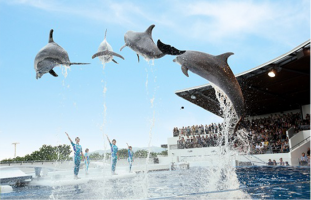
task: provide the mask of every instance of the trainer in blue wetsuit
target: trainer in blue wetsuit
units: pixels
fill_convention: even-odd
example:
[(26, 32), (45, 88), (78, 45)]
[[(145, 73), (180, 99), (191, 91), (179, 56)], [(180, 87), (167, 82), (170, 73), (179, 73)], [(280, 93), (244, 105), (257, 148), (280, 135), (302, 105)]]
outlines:
[(118, 175), (115, 172), (117, 160), (118, 160), (118, 147), (116, 145), (116, 141), (117, 140), (113, 139), (111, 144), (109, 137), (107, 135), (107, 138), (109, 142), (111, 149), (111, 165), (112, 175)]
[(89, 154), (89, 150), (88, 147), (85, 151), (84, 158), (85, 156), (85, 173), (88, 174), (88, 169), (90, 162)]
[(132, 164), (133, 160), (134, 161), (133, 157), (134, 153), (132, 150), (132, 147), (130, 146), (126, 143), (128, 147), (128, 159), (127, 159), (129, 163), (129, 172), (131, 172)]
[(81, 156), (81, 154), (84, 161), (84, 156), (83, 154), (82, 147), (79, 143), (80, 141), (79, 137), (76, 137), (75, 140), (76, 144), (74, 144), (67, 133), (65, 132), (73, 147), (74, 153), (74, 165), (75, 163), (74, 170), (74, 178), (76, 179), (78, 178), (79, 168), (80, 168)]

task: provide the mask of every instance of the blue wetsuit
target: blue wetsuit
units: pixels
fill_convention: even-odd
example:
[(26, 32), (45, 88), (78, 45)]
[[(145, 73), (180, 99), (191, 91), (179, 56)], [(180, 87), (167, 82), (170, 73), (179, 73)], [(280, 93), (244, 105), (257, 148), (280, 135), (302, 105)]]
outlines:
[(86, 173), (88, 172), (88, 168), (90, 163), (89, 155), (87, 152), (84, 154), (85, 158), (85, 167), (86, 165), (85, 169)]
[(74, 170), (74, 174), (77, 176), (79, 172), (80, 164), (81, 160), (82, 146), (78, 144), (74, 144), (72, 141), (71, 143), (73, 147), (74, 153), (74, 161), (75, 165)]
[(116, 172), (115, 171), (117, 161), (117, 157), (118, 147), (116, 145), (112, 145), (112, 143), (110, 143), (111, 149), (111, 153), (112, 165), (112, 169), (111, 167), (112, 172)]
[(129, 170), (131, 173), (131, 169), (133, 160), (133, 156), (134, 152), (132, 150), (128, 149), (128, 158), (129, 166)]

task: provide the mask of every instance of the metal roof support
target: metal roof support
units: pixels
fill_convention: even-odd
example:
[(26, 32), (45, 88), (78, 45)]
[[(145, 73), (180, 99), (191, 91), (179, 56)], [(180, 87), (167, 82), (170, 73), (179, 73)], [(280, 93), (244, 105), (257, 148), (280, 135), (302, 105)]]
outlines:
[(217, 105), (219, 106), (221, 104), (217, 101), (216, 101), (213, 99), (207, 96), (200, 92), (199, 94), (210, 101), (211, 101)]
[(304, 72), (297, 70), (290, 69), (284, 68), (280, 66), (279, 68), (280, 68), (285, 71), (291, 72), (304, 75), (310, 76), (310, 73)]

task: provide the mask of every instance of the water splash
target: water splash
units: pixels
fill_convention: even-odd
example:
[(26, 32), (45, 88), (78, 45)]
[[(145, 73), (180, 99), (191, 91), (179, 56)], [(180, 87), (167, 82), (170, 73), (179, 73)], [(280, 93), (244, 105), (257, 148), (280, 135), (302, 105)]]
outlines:
[[(240, 130), (234, 133), (235, 126), (237, 125), (239, 119), (235, 110), (232, 103), (225, 93), (216, 86), (212, 84), (212, 85), (215, 90), (215, 94), (220, 104), (220, 107), (223, 114), (223, 126), (218, 136), (218, 151), (216, 152), (217, 158), (218, 156), (217, 162), (214, 163), (216, 167), (209, 168), (210, 173), (209, 182), (208, 186), (209, 190), (223, 190), (234, 189), (239, 188), (240, 184), (235, 171), (235, 167), (234, 163), (239, 152), (234, 148), (234, 143), (237, 142), (246, 146), (249, 152), (249, 144), (247, 138), (247, 132), (244, 130)], [(241, 191), (234, 193), (239, 196), (230, 196), (230, 198), (241, 198)], [(247, 194), (242, 195), (245, 197)]]
[[(146, 62), (147, 61), (149, 68), (150, 66), (150, 71), (153, 78), (153, 84), (155, 85), (149, 84), (149, 74), (150, 74), (147, 67), (145, 68), (146, 74), (147, 72), (146, 79), (146, 84), (145, 82), (146, 90), (146, 96), (150, 103), (150, 107), (152, 112), (152, 117), (149, 121), (150, 125), (149, 133), (148, 150), (147, 156), (146, 160), (144, 173), (142, 179), (142, 187), (144, 198), (148, 198), (149, 181), (148, 170), (150, 156), (152, 139), (154, 126), (155, 126), (155, 113), (156, 115), (155, 108), (155, 98), (158, 87), (156, 83), (156, 80), (157, 76), (155, 75), (155, 71), (153, 68), (154, 63), (154, 59), (152, 59), (152, 63), (151, 66), (149, 60), (145, 58)], [(149, 86), (152, 87), (153, 85), (153, 92), (152, 97), (149, 97)]]
[(65, 79), (68, 75), (68, 68), (70, 71), (70, 66), (68, 65), (61, 65), (61, 70), (64, 77)]
[(107, 146), (107, 142), (105, 136), (105, 131), (104, 129), (106, 124), (107, 114), (106, 98), (107, 86), (106, 81), (104, 86), (103, 93), (103, 97), (104, 101), (103, 105), (104, 109), (103, 118), (103, 122), (101, 130), (102, 130), (104, 142), (104, 154), (103, 163), (104, 165), (103, 164), (104, 168), (106, 165), (105, 165), (107, 160), (106, 155)]

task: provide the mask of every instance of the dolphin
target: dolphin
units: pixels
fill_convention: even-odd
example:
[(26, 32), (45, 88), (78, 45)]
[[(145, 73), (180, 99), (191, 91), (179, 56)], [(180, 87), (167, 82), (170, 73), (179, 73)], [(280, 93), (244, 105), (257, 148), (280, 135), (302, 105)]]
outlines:
[(65, 65), (69, 66), (74, 65), (78, 65), (91, 64), (89, 63), (72, 63), (70, 62), (68, 54), (61, 46), (54, 42), (53, 37), (53, 29), (50, 30), (50, 31), (48, 44), (41, 49), (37, 54), (34, 61), (34, 68), (36, 72), (36, 79), (41, 78), (44, 74), (49, 72), (52, 76), (56, 77), (58, 76), (53, 69), (55, 67), (59, 65)]
[(237, 80), (227, 62), (229, 56), (234, 54), (230, 52), (215, 56), (206, 53), (195, 51), (191, 51), (187, 50), (185, 51), (181, 51), (169, 45), (167, 45), (158, 40), (157, 45), (158, 47), (163, 53), (171, 55), (178, 55), (173, 61), (181, 65), (181, 69), (184, 74), (189, 78), (188, 70), (206, 79), (215, 85), (223, 91), (228, 97), (232, 103), (237, 115), (239, 122), (240, 122), (244, 115), (245, 110), (244, 99), (240, 86)]
[(125, 45), (121, 47), (120, 52), (123, 48), (127, 46), (131, 48), (132, 50), (136, 52), (138, 59), (138, 63), (139, 61), (139, 55), (143, 56), (147, 60), (160, 58), (164, 56), (165, 54), (161, 52), (155, 44), (152, 38), (152, 31), (155, 26), (156, 25), (152, 25), (144, 32), (139, 32), (129, 31), (125, 33), (124, 37)]
[(105, 37), (104, 39), (101, 43), (98, 49), (98, 52), (92, 56), (92, 59), (99, 57), (100, 61), (103, 63), (107, 63), (111, 61), (116, 62), (114, 63), (118, 64), (113, 58), (113, 56), (116, 56), (122, 58), (124, 61), (124, 58), (120, 55), (114, 52), (111, 46), (107, 41), (106, 39), (107, 29), (105, 33)]

